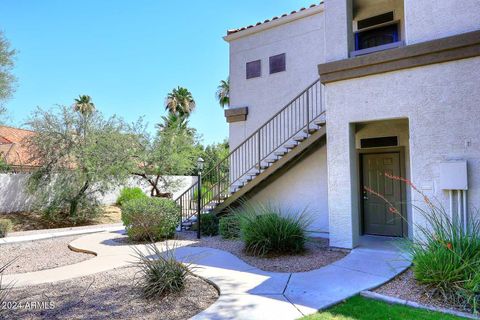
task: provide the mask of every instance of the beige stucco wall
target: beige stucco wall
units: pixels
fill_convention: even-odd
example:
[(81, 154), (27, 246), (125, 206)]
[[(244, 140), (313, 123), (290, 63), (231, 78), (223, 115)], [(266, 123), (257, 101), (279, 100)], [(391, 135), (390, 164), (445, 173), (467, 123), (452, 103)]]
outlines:
[(280, 177), (253, 196), (252, 200), (256, 202), (266, 203), (270, 202), (281, 207), (294, 212), (300, 212), (306, 208), (312, 219), (312, 223), (309, 230), (316, 233), (327, 234), (329, 229), (328, 227), (327, 176), (327, 147), (323, 146), (297, 163)]
[[(324, 21), (323, 12), (319, 11), (319, 13), (260, 32), (230, 41), (230, 78), (231, 94), (230, 99), (232, 108), (247, 106), (249, 112), (247, 121), (230, 124), (230, 145), (233, 149), (251, 133), (272, 117), (274, 113), (283, 108), (289, 102), (318, 78), (317, 65), (324, 62)], [(286, 52), (286, 71), (269, 75), (269, 57)], [(262, 74), (260, 78), (246, 79), (246, 62), (258, 60), (262, 60)], [(313, 9), (318, 11), (318, 7)]]
[[(480, 58), (472, 58), (342, 81), (327, 84), (325, 90), (326, 94), (328, 149), (328, 176), (329, 184), (328, 193), (330, 233), (332, 245), (340, 247), (353, 247), (357, 244), (359, 235), (358, 228), (359, 211), (358, 204), (358, 181), (356, 173), (355, 134), (352, 123), (365, 122), (386, 119), (409, 119), (410, 176), (414, 183), (427, 194), (435, 197), (447, 208), (448, 193), (438, 188), (439, 173), (439, 163), (446, 160), (463, 159), (468, 160), (469, 178), (469, 209), (480, 208), (480, 140), (478, 134), (480, 127)], [(423, 223), (420, 215), (414, 212), (412, 219), (412, 224)], [(421, 200), (417, 194), (412, 193), (411, 202)]]
[(412, 44), (476, 30), (480, 29), (480, 0), (463, 0), (459, 1), (445, 0), (428, 1), (424, 0), (404, 0), (406, 27), (406, 36), (407, 44)]

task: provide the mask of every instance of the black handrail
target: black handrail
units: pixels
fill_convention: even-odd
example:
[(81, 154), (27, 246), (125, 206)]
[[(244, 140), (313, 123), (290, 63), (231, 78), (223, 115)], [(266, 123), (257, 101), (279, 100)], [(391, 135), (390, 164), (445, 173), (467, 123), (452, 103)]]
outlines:
[(249, 173), (253, 175), (267, 165), (265, 161), (273, 156), (295, 137), (302, 133), (302, 129), (308, 135), (313, 121), (319, 118), (324, 112), (322, 101), (322, 86), (319, 80), (316, 80), (261, 126), (251, 134), (239, 145), (231, 151), (227, 157), (219, 161), (213, 168), (202, 175), (203, 184), (200, 209), (195, 200), (198, 193), (198, 183), (194, 184), (175, 200), (180, 206), (182, 213), (182, 221), (189, 219), (199, 211), (203, 211), (208, 206), (213, 206), (218, 202), (223, 201), (231, 192), (235, 192), (239, 182), (244, 181)]

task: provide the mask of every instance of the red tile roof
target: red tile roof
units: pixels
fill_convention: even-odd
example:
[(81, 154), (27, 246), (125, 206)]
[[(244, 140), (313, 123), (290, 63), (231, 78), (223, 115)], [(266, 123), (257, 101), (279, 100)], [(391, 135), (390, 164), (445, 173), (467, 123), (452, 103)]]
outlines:
[(276, 16), (270, 19), (268, 19), (262, 22), (258, 22), (254, 25), (250, 25), (248, 26), (230, 30), (227, 31), (227, 35), (233, 34), (242, 31), (273, 21), (277, 20), (284, 17), (289, 16), (308, 9), (319, 5), (323, 2), (318, 3), (320, 4), (313, 4), (308, 7), (309, 8), (304, 7), (298, 10), (290, 12), (291, 13), (286, 13), (280, 16)]
[(36, 166), (36, 164), (31, 162), (30, 158), (30, 153), (27, 147), (25, 142), (26, 138), (30, 137), (35, 134), (35, 132), (28, 130), (16, 128), (5, 126), (0, 126), (0, 157), (9, 165), (13, 167), (29, 167)]

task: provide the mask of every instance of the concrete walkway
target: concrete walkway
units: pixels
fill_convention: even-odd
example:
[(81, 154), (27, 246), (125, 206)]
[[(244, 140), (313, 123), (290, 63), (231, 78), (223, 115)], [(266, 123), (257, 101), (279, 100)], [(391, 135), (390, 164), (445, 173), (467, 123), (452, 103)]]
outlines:
[[(300, 273), (280, 273), (266, 272), (251, 266), (230, 253), (212, 248), (190, 247), (191, 241), (175, 241), (175, 256), (181, 261), (192, 264), (195, 273), (213, 282), (220, 288), (221, 294), (216, 302), (192, 319), (272, 319), (276, 320), (287, 319), (296, 319), (304, 315), (313, 313), (345, 299), (362, 291), (376, 287), (389, 280), (410, 265), (409, 261), (402, 257), (396, 247), (374, 241), (366, 246), (354, 250), (346, 257), (330, 265), (313, 271)], [(64, 280), (96, 273), (128, 265), (136, 259), (132, 255), (132, 247), (114, 240), (123, 236), (121, 232), (105, 232), (84, 236), (74, 241), (69, 245), (76, 250), (94, 252), (98, 255), (95, 258), (72, 265), (54, 269), (22, 274), (3, 276), (6, 282), (14, 281), (17, 287)], [(137, 244), (136, 249), (145, 250), (144, 246)], [(168, 248), (163, 244), (158, 245), (163, 251)]]
[(103, 224), (99, 225), (87, 226), (64, 228), (48, 229), (42, 230), (22, 231), (9, 233), (7, 237), (3, 238), (0, 238), (0, 244), (6, 244), (40, 240), (55, 238), (59, 237), (70, 236), (94, 233), (102, 232), (107, 231), (115, 231), (124, 229), (123, 223), (118, 223), (114, 224)]

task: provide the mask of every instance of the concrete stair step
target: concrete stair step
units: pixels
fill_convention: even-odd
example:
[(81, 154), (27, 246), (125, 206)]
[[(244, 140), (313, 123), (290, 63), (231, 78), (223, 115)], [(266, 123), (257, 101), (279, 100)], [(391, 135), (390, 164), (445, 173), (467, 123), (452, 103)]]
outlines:
[(287, 143), (284, 147), (288, 150), (294, 149), (298, 144), (295, 142), (296, 143), (291, 142), (293, 143)]
[(292, 139), (297, 142), (301, 142), (305, 140), (307, 137), (303, 135), (300, 135), (296, 136)]
[(313, 126), (311, 126), (311, 127), (303, 129), (303, 132), (308, 134), (312, 134), (316, 132), (317, 130), (318, 132), (318, 128), (317, 128)]
[(325, 119), (316, 119), (315, 121), (314, 119), (314, 124), (321, 127), (325, 125), (326, 123)]

